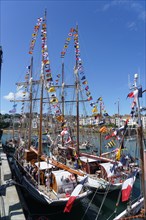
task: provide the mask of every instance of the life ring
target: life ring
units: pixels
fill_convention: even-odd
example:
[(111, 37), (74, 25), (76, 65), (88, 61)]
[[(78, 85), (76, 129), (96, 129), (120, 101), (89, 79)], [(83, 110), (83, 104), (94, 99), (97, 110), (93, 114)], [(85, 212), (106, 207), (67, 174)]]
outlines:
[(75, 175), (73, 174), (70, 175), (70, 180), (73, 181), (75, 180)]

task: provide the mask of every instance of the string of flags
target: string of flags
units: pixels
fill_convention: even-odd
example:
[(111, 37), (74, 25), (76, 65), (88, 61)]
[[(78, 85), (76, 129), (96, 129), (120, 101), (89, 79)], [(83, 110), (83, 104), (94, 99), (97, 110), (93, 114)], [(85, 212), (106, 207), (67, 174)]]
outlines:
[(108, 116), (108, 114), (105, 109), (104, 104), (102, 100), (102, 97), (99, 97), (96, 102), (94, 102), (91, 100), (93, 100), (89, 87), (87, 79), (85, 74), (84, 71), (80, 54), (80, 50), (79, 39), (78, 34), (75, 28), (71, 28), (68, 34), (68, 37), (66, 38), (64, 46), (62, 51), (61, 52), (61, 58), (64, 58), (66, 54), (67, 50), (67, 49), (72, 38), (74, 39), (74, 43), (75, 53), (77, 64), (77, 71), (79, 74), (81, 82), (84, 87), (84, 88), (87, 98), (88, 101), (91, 101), (90, 104), (90, 105), (92, 108), (92, 112), (94, 117), (98, 116), (98, 105), (99, 101), (101, 106), (102, 104), (102, 108), (103, 114), (104, 116)]
[(41, 24), (43, 20), (43, 18), (38, 18), (37, 21), (36, 25), (34, 27), (34, 32), (32, 34), (32, 39), (30, 44), (29, 53), (29, 54), (33, 54), (33, 52), (36, 40), (40, 27)]

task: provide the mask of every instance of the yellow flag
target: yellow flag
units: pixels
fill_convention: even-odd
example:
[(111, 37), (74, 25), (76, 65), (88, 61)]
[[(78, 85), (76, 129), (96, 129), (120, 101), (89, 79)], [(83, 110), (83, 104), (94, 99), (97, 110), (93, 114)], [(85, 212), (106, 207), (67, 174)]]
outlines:
[(53, 93), (51, 92), (55, 92), (55, 88), (54, 87), (50, 87), (48, 91), (48, 92)]
[(98, 110), (96, 106), (92, 109), (93, 114), (94, 113), (98, 112)]
[(54, 98), (49, 101), (52, 103), (57, 103), (58, 101), (58, 99), (56, 98)]
[(119, 148), (116, 155), (116, 160), (120, 160), (121, 154), (121, 148)]
[(99, 132), (104, 133), (108, 132), (107, 131), (107, 128), (104, 126), (100, 128)]

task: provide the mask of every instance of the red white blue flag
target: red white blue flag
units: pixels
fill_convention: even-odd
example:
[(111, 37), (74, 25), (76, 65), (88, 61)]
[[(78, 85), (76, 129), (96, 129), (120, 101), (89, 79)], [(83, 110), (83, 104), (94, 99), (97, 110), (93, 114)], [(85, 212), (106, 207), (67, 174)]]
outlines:
[(122, 187), (122, 202), (124, 202), (128, 200), (130, 196), (132, 188), (133, 188), (134, 183), (136, 179), (136, 175), (138, 171), (137, 170), (135, 171), (123, 182)]
[(71, 211), (73, 204), (75, 200), (78, 196), (82, 189), (83, 185), (84, 184), (78, 184), (75, 188), (71, 194), (71, 195), (64, 209), (64, 212), (68, 212), (69, 213)]

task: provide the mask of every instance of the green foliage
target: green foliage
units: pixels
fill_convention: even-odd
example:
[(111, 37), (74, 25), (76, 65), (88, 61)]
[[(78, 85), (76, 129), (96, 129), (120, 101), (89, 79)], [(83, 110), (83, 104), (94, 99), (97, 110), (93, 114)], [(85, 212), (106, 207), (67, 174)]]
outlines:
[(9, 127), (10, 126), (10, 122), (8, 122), (0, 121), (0, 129), (4, 129)]

